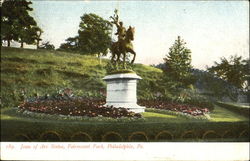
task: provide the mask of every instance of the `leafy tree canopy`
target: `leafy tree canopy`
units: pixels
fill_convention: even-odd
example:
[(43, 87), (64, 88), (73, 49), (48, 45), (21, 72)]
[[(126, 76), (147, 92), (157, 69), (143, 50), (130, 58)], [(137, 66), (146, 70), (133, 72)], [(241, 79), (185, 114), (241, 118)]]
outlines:
[(61, 44), (60, 49), (63, 50), (77, 51), (83, 54), (91, 54), (106, 55), (109, 47), (111, 43), (111, 32), (112, 26), (110, 22), (95, 14), (91, 13), (89, 14), (85, 14), (81, 17), (81, 21), (79, 25), (78, 35), (77, 36), (66, 39), (66, 43)]
[(66, 42), (67, 43), (62, 43), (59, 48), (58, 50), (69, 51), (74, 52), (78, 52), (79, 50), (79, 36), (74, 36), (76, 37), (70, 37), (65, 40)]
[(220, 58), (221, 62), (213, 62), (216, 64), (211, 67), (206, 69), (209, 71), (209, 72), (214, 74), (226, 81), (239, 88), (243, 88), (246, 87), (247, 76), (249, 76), (249, 60), (243, 60), (241, 56), (238, 56), (234, 55), (236, 56), (231, 56), (229, 60), (224, 57)]
[(10, 42), (11, 40), (18, 41), (21, 43), (21, 47), (23, 47), (23, 43), (32, 44), (37, 40), (38, 35), (41, 30), (37, 25), (36, 20), (35, 22), (34, 18), (29, 15), (29, 11), (30, 11), (34, 10), (29, 6), (33, 3), (25, 0), (7, 0), (3, 2), (1, 9), (2, 13), (1, 22), (1, 39), (2, 41), (6, 41), (8, 42), (8, 46), (10, 46)]
[(236, 102), (241, 91), (237, 90), (237, 88), (231, 84), (226, 81), (207, 71), (197, 69), (193, 69), (193, 74), (195, 78), (196, 81), (194, 85), (198, 91), (199, 90), (202, 93), (214, 99), (218, 99), (220, 100), (227, 97)]

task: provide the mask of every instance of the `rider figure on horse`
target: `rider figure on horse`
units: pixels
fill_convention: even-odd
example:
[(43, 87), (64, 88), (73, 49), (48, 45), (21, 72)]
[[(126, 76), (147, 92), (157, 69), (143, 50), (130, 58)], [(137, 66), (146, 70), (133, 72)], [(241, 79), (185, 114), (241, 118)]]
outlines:
[(123, 43), (125, 39), (126, 33), (126, 29), (123, 25), (123, 22), (121, 21), (119, 21), (119, 16), (117, 15), (116, 14), (113, 18), (112, 16), (113, 22), (111, 22), (115, 24), (117, 28), (117, 33), (116, 31), (115, 35), (118, 35), (118, 39), (119, 47), (120, 51), (123, 51), (124, 43)]
[[(117, 33), (116, 31), (115, 35), (118, 35), (118, 40), (111, 45), (111, 50), (112, 56), (111, 61), (116, 63), (120, 61), (120, 56), (123, 55), (123, 65), (125, 69), (125, 61), (126, 53), (130, 53), (134, 55), (133, 59), (131, 62), (132, 65), (134, 61), (136, 54), (134, 50), (133, 51), (133, 46), (131, 42), (133, 39), (134, 41), (134, 28), (133, 28), (130, 26), (127, 31), (126, 29), (123, 25), (123, 21), (119, 21), (119, 17), (117, 13), (117, 10), (115, 10), (115, 12), (114, 16), (109, 17), (113, 20), (111, 23), (115, 24), (117, 28)], [(115, 61), (115, 56), (117, 56), (117, 58)]]
[(125, 39), (126, 33), (126, 29), (123, 25), (123, 22), (120, 21), (118, 25), (118, 23), (116, 23), (117, 29), (117, 33), (116, 31), (115, 35), (118, 35), (118, 41), (123, 40)]

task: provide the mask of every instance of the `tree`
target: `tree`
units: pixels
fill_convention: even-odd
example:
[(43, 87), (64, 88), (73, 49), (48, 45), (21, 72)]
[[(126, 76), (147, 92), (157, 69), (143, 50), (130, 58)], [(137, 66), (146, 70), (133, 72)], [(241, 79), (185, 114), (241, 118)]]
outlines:
[(17, 17), (18, 16), (16, 8), (17, 4), (17, 1), (11, 0), (7, 1), (5, 1), (2, 3), (1, 10), (1, 41), (7, 41), (7, 46), (10, 46), (10, 41), (13, 40), (17, 41), (18, 39), (18, 31), (17, 27), (19, 23)]
[(190, 85), (192, 82), (192, 75), (191, 68), (192, 70), (191, 61), (191, 50), (185, 47), (185, 43), (183, 39), (182, 41), (179, 35), (176, 41), (175, 39), (175, 43), (171, 46), (169, 50), (170, 50), (166, 58), (164, 58), (164, 59), (166, 66), (165, 73), (171, 78), (176, 81), (180, 82), (184, 85)]
[(236, 56), (230, 56), (230, 59), (228, 60), (224, 57), (220, 58), (221, 62), (219, 63), (214, 61), (215, 65), (206, 69), (211, 73), (212, 73), (216, 75), (222, 79), (230, 83), (236, 87), (240, 88), (244, 88), (245, 84), (247, 80), (247, 75), (249, 75), (249, 60), (242, 60), (242, 56), (238, 56), (234, 55)]
[(41, 46), (39, 46), (39, 49), (54, 50), (55, 48), (55, 46), (48, 41), (44, 42), (43, 42)]
[(97, 15), (92, 13), (88, 14), (85, 14), (81, 17), (81, 21), (79, 25), (78, 35), (74, 37), (70, 37), (65, 40), (67, 42), (61, 44), (58, 50), (60, 50), (78, 52), (82, 54), (97, 54), (99, 58), (102, 55), (106, 55), (111, 44), (111, 34), (112, 24), (108, 21)]
[(77, 36), (73, 37), (68, 37), (70, 38), (66, 39), (66, 43), (62, 43), (59, 48), (59, 50), (69, 51), (73, 52), (77, 52), (79, 49), (79, 37)]
[(85, 14), (81, 17), (81, 21), (79, 25), (79, 31), (78, 29), (79, 39), (79, 50), (84, 54), (98, 54), (99, 57), (101, 54), (105, 55), (107, 54), (107, 50), (110, 46), (111, 42), (111, 28), (112, 26), (110, 22), (102, 18), (95, 14), (89, 13), (91, 14)]
[(34, 18), (29, 15), (29, 11), (33, 10), (29, 5), (33, 4), (32, 3), (25, 0), (7, 0), (9, 1), (4, 1), (1, 8), (2, 13), (1, 22), (1, 41), (6, 41), (8, 42), (8, 46), (10, 46), (10, 41), (12, 40), (21, 42), (21, 46), (22, 48), (24, 43), (30, 44), (33, 44), (35, 41), (38, 33), (36, 32), (38, 28), (37, 25), (36, 20), (35, 22)]
[(217, 99), (222, 99), (223, 97), (227, 97), (234, 101), (237, 101), (237, 99), (239, 92), (236, 87), (222, 79), (212, 73), (211, 73), (207, 71), (197, 69), (193, 69), (193, 74), (196, 79), (196, 81), (194, 85), (196, 89), (197, 90), (205, 95), (209, 96), (210, 98)]
[(32, 34), (34, 39), (36, 40), (36, 45), (38, 50), (39, 48), (39, 46), (41, 39), (42, 41), (41, 36), (43, 32), (42, 29), (37, 26), (35, 26), (31, 29), (34, 34)]
[(36, 24), (35, 20), (31, 17), (27, 17), (23, 24), (19, 26), (20, 30), (19, 28), (19, 41), (21, 44), (21, 48), (23, 48), (23, 44), (25, 43), (27, 44), (31, 44), (35, 43), (36, 38), (37, 34), (35, 28), (36, 28)]

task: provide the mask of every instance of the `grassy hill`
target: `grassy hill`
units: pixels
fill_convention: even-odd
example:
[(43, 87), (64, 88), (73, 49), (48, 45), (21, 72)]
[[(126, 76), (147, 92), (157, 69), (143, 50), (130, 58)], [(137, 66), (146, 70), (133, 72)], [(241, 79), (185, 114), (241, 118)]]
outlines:
[[(17, 106), (20, 101), (24, 99), (24, 97), (33, 97), (37, 95), (51, 94), (63, 88), (70, 88), (74, 90), (76, 94), (91, 97), (103, 97), (102, 94), (106, 88), (105, 83), (102, 79), (106, 73), (105, 66), (109, 60), (103, 59), (101, 61), (96, 57), (56, 51), (25, 49), (1, 47), (1, 107), (10, 107)], [(161, 75), (161, 70), (156, 68), (139, 64), (135, 64), (134, 69), (144, 80), (139, 81), (138, 88), (138, 98), (147, 97), (147, 94), (156, 92), (157, 90), (152, 85)]]

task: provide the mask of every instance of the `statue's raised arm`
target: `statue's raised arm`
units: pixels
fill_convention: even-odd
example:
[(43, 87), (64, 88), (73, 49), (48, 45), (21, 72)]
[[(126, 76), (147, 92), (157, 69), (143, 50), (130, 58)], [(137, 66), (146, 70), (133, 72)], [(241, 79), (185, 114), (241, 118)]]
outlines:
[(115, 12), (113, 16), (110, 16), (110, 17), (113, 21), (110, 22), (116, 25), (117, 26), (118, 26), (119, 18), (118, 14), (118, 10), (117, 9), (113, 12)]

